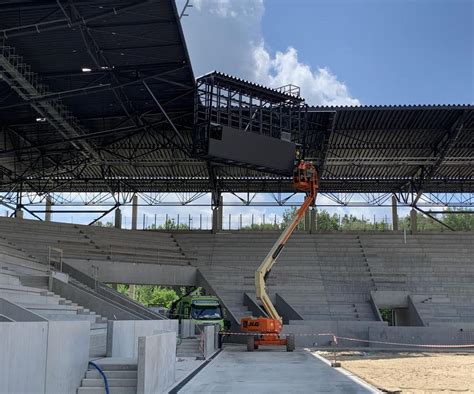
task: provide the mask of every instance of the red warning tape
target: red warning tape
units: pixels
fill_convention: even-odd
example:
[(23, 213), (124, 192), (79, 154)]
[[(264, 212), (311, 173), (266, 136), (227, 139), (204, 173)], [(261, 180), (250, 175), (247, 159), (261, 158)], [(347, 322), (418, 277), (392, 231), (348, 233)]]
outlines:
[[(379, 344), (388, 345), (403, 346), (408, 347), (431, 348), (474, 348), (474, 344), (452, 345), (446, 345), (416, 344), (402, 343), (381, 341), (369, 340), (354, 338), (337, 336), (331, 333), (295, 333), (294, 336), (332, 336), (334, 344), (338, 345), (338, 339), (343, 340), (355, 342), (359, 342)], [(219, 335), (246, 336), (252, 336), (257, 335), (262, 336), (273, 335), (275, 334), (255, 333), (257, 334), (249, 333), (220, 332), (219, 331)]]

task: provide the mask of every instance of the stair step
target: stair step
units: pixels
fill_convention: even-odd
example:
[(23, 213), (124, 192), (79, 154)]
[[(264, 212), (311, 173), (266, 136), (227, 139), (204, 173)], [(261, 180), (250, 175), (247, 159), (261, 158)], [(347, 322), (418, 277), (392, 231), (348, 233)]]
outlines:
[[(109, 387), (137, 387), (137, 378), (107, 378)], [(84, 378), (82, 381), (82, 387), (103, 387), (105, 386), (103, 378)]]
[[(137, 371), (134, 371), (123, 370), (119, 371), (106, 371), (104, 372), (108, 379), (136, 379), (137, 377)], [(88, 370), (86, 373), (86, 378), (91, 379), (101, 379), (101, 377), (100, 373), (96, 370)]]
[[(110, 394), (137, 394), (137, 388), (135, 387), (110, 387)], [(81, 387), (77, 390), (77, 394), (104, 394), (105, 392), (104, 388), (100, 387)]]

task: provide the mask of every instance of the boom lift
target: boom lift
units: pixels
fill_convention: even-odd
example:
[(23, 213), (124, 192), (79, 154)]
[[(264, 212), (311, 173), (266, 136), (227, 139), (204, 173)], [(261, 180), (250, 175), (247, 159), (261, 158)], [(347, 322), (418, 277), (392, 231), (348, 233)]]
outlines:
[(278, 257), (284, 248), (288, 240), (300, 222), (305, 212), (314, 202), (317, 194), (318, 186), (318, 178), (316, 168), (310, 163), (300, 159), (294, 170), (293, 179), (293, 183), (296, 190), (306, 192), (306, 197), (303, 203), (297, 212), (295, 217), (288, 227), (282, 233), (256, 271), (255, 276), (256, 298), (262, 302), (265, 311), (269, 317), (245, 317), (241, 319), (241, 331), (253, 334), (248, 336), (247, 345), (247, 350), (252, 351), (262, 345), (286, 345), (287, 351), (293, 351), (295, 346), (294, 340), (294, 336), (289, 336), (285, 339), (280, 335), (282, 328), (282, 318), (277, 311), (266, 291), (265, 283), (268, 276)]

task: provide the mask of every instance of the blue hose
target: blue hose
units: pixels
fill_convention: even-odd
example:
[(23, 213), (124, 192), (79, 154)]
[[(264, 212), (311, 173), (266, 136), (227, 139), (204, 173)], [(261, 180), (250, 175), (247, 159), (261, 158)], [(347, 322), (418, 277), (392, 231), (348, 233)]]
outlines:
[(104, 381), (105, 388), (106, 394), (110, 394), (108, 382), (107, 378), (105, 374), (101, 368), (95, 363), (91, 361), (89, 361), (89, 365), (91, 365), (99, 372), (102, 377)]

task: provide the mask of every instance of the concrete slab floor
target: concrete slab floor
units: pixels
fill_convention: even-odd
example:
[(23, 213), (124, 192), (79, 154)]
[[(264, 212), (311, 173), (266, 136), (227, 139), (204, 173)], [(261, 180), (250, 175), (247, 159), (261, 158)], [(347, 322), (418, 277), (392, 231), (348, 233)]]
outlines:
[(183, 393), (302, 393), (371, 393), (376, 392), (355, 382), (345, 375), (316, 358), (308, 351), (300, 349), (290, 353), (278, 348), (264, 348), (254, 352), (247, 352), (245, 346), (226, 346), (224, 350), (178, 392)]

